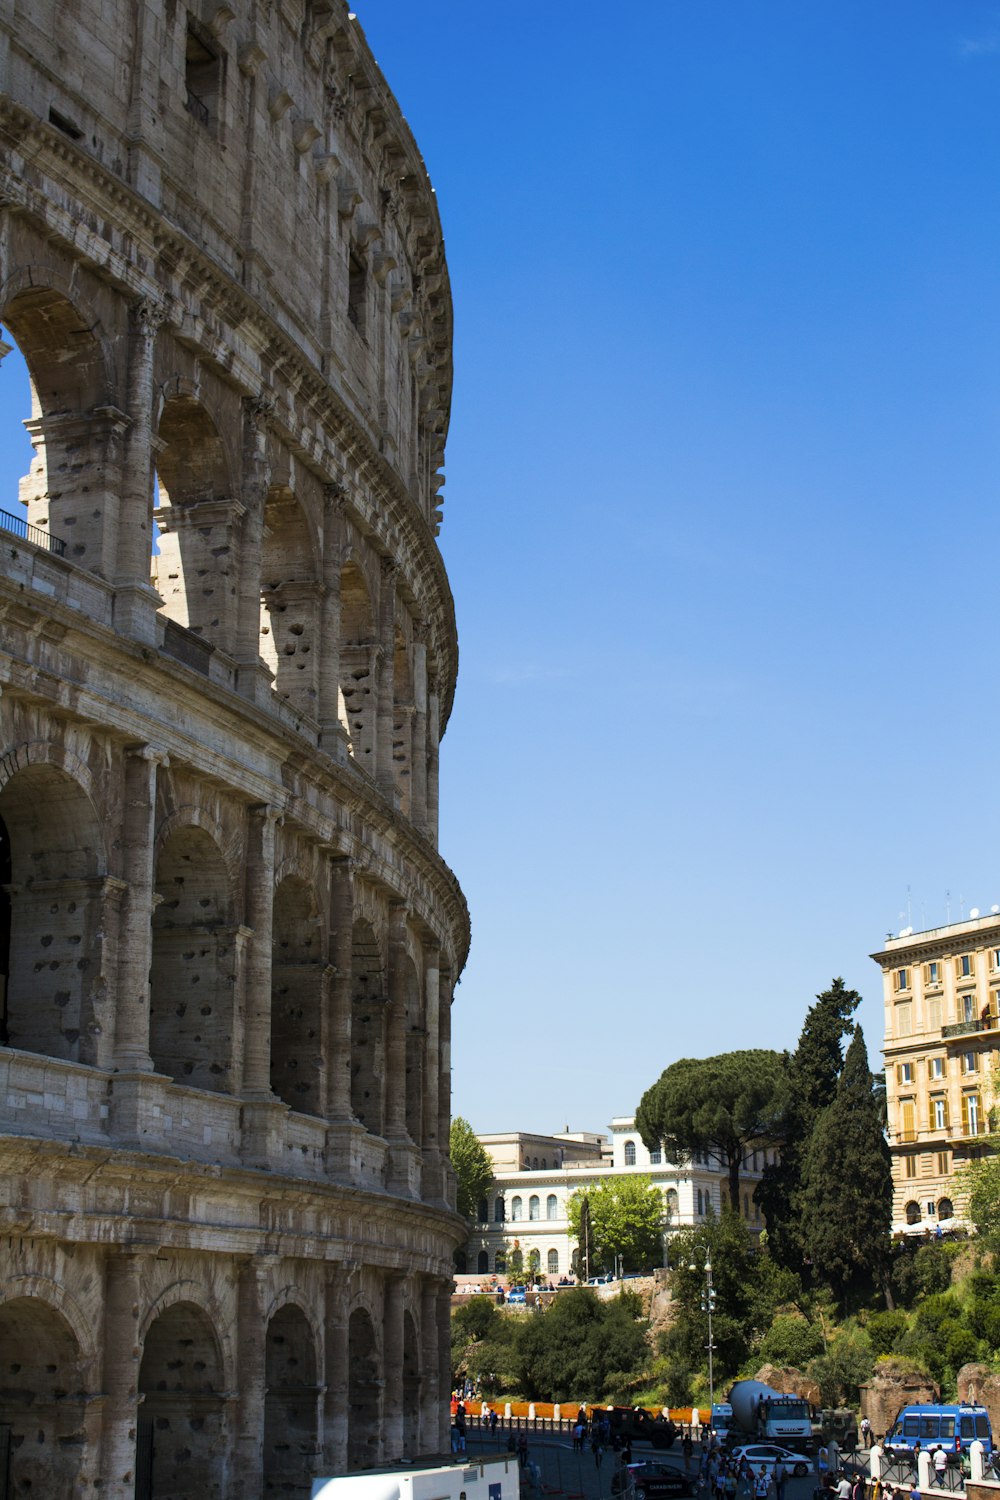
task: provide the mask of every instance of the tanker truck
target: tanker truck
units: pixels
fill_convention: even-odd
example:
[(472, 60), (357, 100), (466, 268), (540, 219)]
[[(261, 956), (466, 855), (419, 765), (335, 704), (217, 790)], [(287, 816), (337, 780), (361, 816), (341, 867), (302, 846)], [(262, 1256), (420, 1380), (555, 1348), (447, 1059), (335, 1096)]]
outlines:
[(758, 1380), (740, 1380), (730, 1390), (728, 1399), (733, 1411), (733, 1437), (735, 1444), (763, 1441), (774, 1443), (795, 1452), (809, 1454), (813, 1448), (811, 1413), (808, 1402), (795, 1394), (779, 1392)]

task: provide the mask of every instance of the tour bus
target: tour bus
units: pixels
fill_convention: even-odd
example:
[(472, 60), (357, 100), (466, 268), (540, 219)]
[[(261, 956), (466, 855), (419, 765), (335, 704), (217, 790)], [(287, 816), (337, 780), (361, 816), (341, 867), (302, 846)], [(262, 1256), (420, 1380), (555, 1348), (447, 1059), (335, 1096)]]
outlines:
[(888, 1453), (910, 1454), (917, 1449), (928, 1451), (939, 1445), (949, 1452), (967, 1452), (975, 1438), (981, 1440), (987, 1457), (991, 1455), (993, 1448), (990, 1418), (985, 1406), (963, 1404), (916, 1404), (901, 1408), (883, 1444)]

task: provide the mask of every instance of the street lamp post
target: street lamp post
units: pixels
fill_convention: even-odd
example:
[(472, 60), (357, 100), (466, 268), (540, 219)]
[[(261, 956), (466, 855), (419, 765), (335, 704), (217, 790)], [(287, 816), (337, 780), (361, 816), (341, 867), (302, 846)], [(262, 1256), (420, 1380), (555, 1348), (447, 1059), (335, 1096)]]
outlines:
[(714, 1406), (714, 1365), (713, 1318), (715, 1295), (712, 1278), (712, 1269), (710, 1255), (710, 1251), (706, 1251), (705, 1272), (704, 1308), (707, 1314), (708, 1326), (708, 1359), (710, 1398), (710, 1428), (712, 1421), (712, 1410)]

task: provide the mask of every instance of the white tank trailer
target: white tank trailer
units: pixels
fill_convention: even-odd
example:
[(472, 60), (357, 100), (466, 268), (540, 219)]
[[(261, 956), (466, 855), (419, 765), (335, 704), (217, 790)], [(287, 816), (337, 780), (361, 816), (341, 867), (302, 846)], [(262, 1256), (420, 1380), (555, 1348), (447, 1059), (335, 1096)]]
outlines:
[(799, 1453), (811, 1453), (813, 1445), (810, 1407), (805, 1399), (792, 1393), (780, 1393), (757, 1379), (736, 1381), (729, 1393), (728, 1399), (733, 1411), (734, 1425), (748, 1442), (759, 1440), (771, 1442)]

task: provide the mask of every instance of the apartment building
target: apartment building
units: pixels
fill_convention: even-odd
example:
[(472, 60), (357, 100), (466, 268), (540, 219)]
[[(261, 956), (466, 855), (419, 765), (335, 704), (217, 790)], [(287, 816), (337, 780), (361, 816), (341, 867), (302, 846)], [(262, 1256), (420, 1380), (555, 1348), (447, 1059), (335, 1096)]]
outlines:
[(996, 1148), (990, 1120), (995, 1074), (1000, 1058), (1000, 912), (996, 908), (986, 917), (973, 910), (970, 919), (917, 933), (908, 928), (887, 939), (882, 950), (871, 955), (882, 971), (884, 988), (886, 1088), (894, 1191), (893, 1218), (895, 1233), (915, 1232), (960, 1218), (963, 1204), (960, 1169), (971, 1160)]

